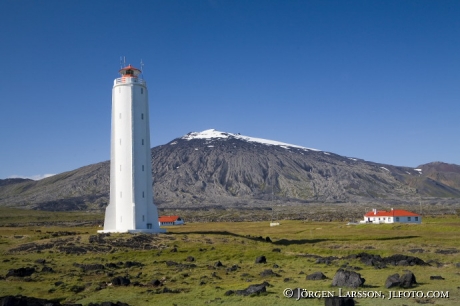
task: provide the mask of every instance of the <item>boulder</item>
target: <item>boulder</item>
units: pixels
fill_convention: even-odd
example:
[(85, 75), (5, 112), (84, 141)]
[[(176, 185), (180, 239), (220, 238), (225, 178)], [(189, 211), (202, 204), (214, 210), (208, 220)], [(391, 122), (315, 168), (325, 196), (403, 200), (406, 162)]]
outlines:
[(42, 272), (50, 272), (50, 273), (55, 271), (50, 267), (46, 266), (44, 266), (41, 271)]
[(129, 278), (120, 276), (119, 276), (112, 279), (112, 285), (117, 286), (127, 286), (131, 283), (130, 282)]
[(255, 263), (266, 263), (267, 261), (266, 262), (266, 257), (264, 256), (260, 256), (256, 258)]
[(215, 268), (222, 267), (223, 267), (223, 264), (219, 261), (217, 261), (214, 265)]
[(247, 296), (255, 294), (257, 294), (257, 295), (261, 293), (266, 292), (266, 287), (270, 285), (268, 284), (270, 283), (264, 282), (260, 284), (255, 284), (251, 285), (245, 289), (243, 290), (236, 290), (235, 293), (237, 295)]
[(260, 273), (260, 276), (265, 277), (269, 277), (274, 276), (279, 277), (280, 275), (272, 271), (272, 269), (267, 269)]
[(26, 277), (31, 275), (36, 272), (35, 268), (25, 267), (26, 268), (10, 269), (6, 275), (6, 277), (14, 276), (17, 277)]
[(357, 288), (363, 286), (365, 279), (361, 277), (361, 275), (360, 274), (353, 271), (349, 271), (341, 269), (339, 269), (336, 273), (334, 277), (332, 282), (332, 286), (346, 287)]
[(237, 271), (237, 270), (239, 267), (239, 266), (235, 264), (225, 270), (228, 272), (232, 272)]
[(27, 305), (34, 306), (60, 306), (62, 305), (58, 302), (53, 301), (49, 300), (18, 295), (16, 296), (6, 296), (0, 297), (0, 305), (5, 306), (29, 306)]
[(306, 276), (306, 280), (322, 280), (328, 278), (321, 272), (316, 272), (311, 274), (310, 274)]
[(430, 280), (443, 280), (446, 279), (441, 276), (430, 276)]
[(400, 285), (400, 275), (398, 274), (394, 274), (389, 276), (388, 277), (385, 282), (385, 288), (390, 289), (388, 288), (397, 287)]
[(127, 261), (126, 263), (125, 261), (124, 267), (126, 268), (135, 267), (133, 266), (138, 267), (142, 267), (143, 265), (142, 263), (138, 262)]
[(408, 271), (400, 277), (400, 287), (403, 288), (410, 288), (417, 284), (415, 276), (412, 272)]

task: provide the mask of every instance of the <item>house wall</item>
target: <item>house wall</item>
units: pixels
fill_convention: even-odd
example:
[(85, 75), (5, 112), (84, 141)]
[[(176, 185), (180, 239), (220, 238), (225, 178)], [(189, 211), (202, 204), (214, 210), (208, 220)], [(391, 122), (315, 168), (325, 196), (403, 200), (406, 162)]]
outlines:
[(383, 216), (377, 217), (378, 216), (374, 217), (365, 217), (364, 220), (366, 222), (371, 222), (376, 224), (389, 223), (409, 223), (420, 224), (421, 222), (421, 216), (413, 217), (415, 216), (408, 217), (404, 216), (398, 217), (381, 217)]

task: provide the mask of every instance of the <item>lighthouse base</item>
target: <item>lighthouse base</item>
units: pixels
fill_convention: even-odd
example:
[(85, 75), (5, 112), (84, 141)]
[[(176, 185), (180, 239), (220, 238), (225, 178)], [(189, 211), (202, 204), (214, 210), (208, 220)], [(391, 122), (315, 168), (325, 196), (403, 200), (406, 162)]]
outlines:
[(159, 228), (157, 229), (141, 229), (123, 230), (99, 230), (96, 232), (101, 233), (139, 233), (154, 234), (165, 233), (167, 232), (166, 229)]

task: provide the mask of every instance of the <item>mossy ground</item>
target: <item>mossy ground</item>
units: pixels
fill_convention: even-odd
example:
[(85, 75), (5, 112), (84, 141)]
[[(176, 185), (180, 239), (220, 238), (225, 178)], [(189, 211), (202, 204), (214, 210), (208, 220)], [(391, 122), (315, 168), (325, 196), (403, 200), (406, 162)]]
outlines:
[[(334, 291), (338, 294), (338, 288), (330, 286), (336, 270), (345, 264), (363, 269), (358, 271), (366, 280), (364, 290), (381, 291), (388, 297), (388, 291), (384, 286), (386, 278), (392, 274), (411, 270), (417, 278), (418, 286), (412, 289), (425, 292), (439, 290), (449, 293), (449, 298), (421, 300), (416, 298), (402, 299), (355, 299), (361, 305), (417, 305), (424, 302), (436, 305), (460, 305), (460, 268), (455, 265), (460, 262), (459, 242), (460, 220), (456, 215), (424, 219), (421, 225), (347, 225), (343, 222), (324, 222), (282, 221), (280, 226), (270, 227), (268, 222), (226, 222), (192, 223), (176, 227), (167, 227), (168, 233), (157, 236), (152, 249), (134, 250), (124, 247), (113, 248), (111, 252), (89, 252), (82, 254), (66, 254), (53, 247), (37, 252), (10, 252), (14, 248), (28, 243), (45, 244), (59, 241), (70, 246), (89, 245), (89, 237), (96, 234), (98, 226), (44, 226), (38, 223), (39, 219), (80, 222), (95, 220), (95, 216), (82, 213), (53, 213), (28, 211), (19, 217), (25, 211), (5, 210), (0, 218), (0, 275), (5, 276), (10, 268), (33, 267), (40, 271), (43, 266), (35, 261), (42, 258), (55, 272), (38, 272), (24, 278), (12, 277), (0, 279), (0, 295), (23, 295), (79, 303), (86, 305), (91, 302), (120, 301), (133, 305), (243, 305), (324, 305), (324, 300), (312, 299), (297, 301), (283, 297), (283, 289), (288, 288), (304, 288), (309, 290)], [(395, 254), (412, 255), (433, 263), (429, 266), (389, 267), (382, 269), (367, 266), (357, 260), (337, 260), (328, 265), (315, 263), (315, 258), (303, 256), (307, 254), (342, 257), (362, 252), (388, 256)], [(225, 296), (225, 291), (242, 289), (265, 280), (270, 284), (265, 294), (258, 296)], [(141, 262), (143, 266), (123, 267), (85, 272), (72, 264), (118, 263), (128, 261)], [(129, 276), (132, 284), (126, 287), (105, 286), (114, 276)], [(321, 281), (306, 281), (306, 274), (322, 271), (329, 278)], [(112, 240), (130, 239), (131, 234), (113, 234), (106, 238)], [(196, 264), (194, 268), (166, 265), (165, 261), (174, 261), (181, 264)], [(271, 269), (281, 276), (263, 277), (259, 274), (266, 269)], [(164, 280), (164, 286), (157, 288), (148, 284), (155, 279)], [(267, 264), (255, 264), (256, 256), (266, 255)], [(12, 219), (24, 225), (19, 227), (5, 227)], [(164, 287), (181, 293), (159, 293)], [(430, 280), (431, 275), (441, 275), (445, 280)], [(238, 270), (229, 272), (225, 269), (237, 264)], [(67, 231), (69, 235), (57, 236), (52, 234)], [(186, 262), (188, 256), (194, 256), (195, 262)], [(451, 254), (440, 254), (441, 250), (452, 250)], [(213, 267), (220, 260), (225, 267)], [(422, 249), (423, 253), (411, 253), (415, 249)], [(271, 243), (259, 238), (270, 237)], [(343, 292), (353, 289), (342, 288)]]

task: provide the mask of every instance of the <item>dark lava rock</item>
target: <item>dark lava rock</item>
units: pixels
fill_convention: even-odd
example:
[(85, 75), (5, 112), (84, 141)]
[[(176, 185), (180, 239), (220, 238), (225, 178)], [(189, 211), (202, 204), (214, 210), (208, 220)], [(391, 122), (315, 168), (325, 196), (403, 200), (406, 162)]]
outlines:
[(179, 293), (182, 291), (175, 289), (170, 289), (166, 287), (164, 287), (162, 291), (162, 293)]
[(35, 263), (42, 264), (44, 265), (46, 262), (46, 260), (44, 259), (39, 259), (35, 260)]
[(420, 248), (417, 248), (413, 249), (409, 249), (408, 251), (412, 253), (424, 253), (425, 251), (425, 250)]
[(223, 267), (223, 264), (219, 261), (217, 261), (214, 265), (215, 268), (219, 267)]
[(341, 297), (336, 296), (332, 297), (326, 297), (325, 300), (325, 306), (354, 306), (355, 304), (354, 300), (351, 298), (345, 297)]
[(423, 260), (417, 257), (403, 255), (399, 254), (396, 254), (382, 259), (387, 263), (390, 264), (397, 266), (398, 265), (405, 265), (407, 261), (407, 265), (413, 266), (414, 265), (427, 265)]
[(114, 263), (106, 263), (105, 266), (107, 268), (115, 269), (118, 268), (118, 265)]
[(256, 258), (255, 263), (266, 263), (267, 261), (266, 262), (266, 257), (264, 256), (260, 256)]
[(50, 267), (46, 266), (44, 266), (41, 271), (42, 272), (50, 272), (50, 273), (55, 271)]
[(50, 300), (36, 298), (18, 295), (16, 296), (6, 296), (0, 297), (0, 305), (3, 306), (60, 306), (62, 305), (58, 302), (57, 302)]
[(166, 265), (169, 267), (170, 266), (176, 266), (179, 264), (177, 262), (171, 261), (166, 261)]
[(332, 263), (333, 261), (338, 259), (339, 258), (334, 256), (330, 256), (328, 257), (318, 257), (315, 263), (318, 264), (326, 264), (328, 265)]
[(134, 266), (138, 267), (142, 267), (143, 265), (142, 263), (138, 262), (126, 261), (128, 262), (125, 262), (124, 266), (125, 268), (129, 268)]
[(400, 287), (403, 288), (410, 288), (417, 284), (415, 276), (412, 272), (408, 271), (400, 277)]
[(157, 279), (150, 282), (152, 283), (149, 283), (155, 287), (157, 287), (161, 285), (162, 283)]
[(310, 274), (306, 276), (306, 280), (322, 280), (328, 278), (321, 272), (316, 272), (311, 274)]
[(456, 263), (456, 267), (459, 268), (460, 268), (460, 263)]
[(270, 285), (268, 284), (270, 283), (264, 282), (260, 284), (255, 284), (251, 285), (245, 289), (243, 290), (236, 290), (235, 293), (236, 295), (240, 295), (245, 296), (253, 295), (257, 294), (257, 295), (261, 293), (266, 292), (266, 287)]
[(400, 275), (398, 274), (394, 274), (389, 276), (388, 277), (385, 282), (385, 288), (390, 289), (388, 288), (397, 287), (400, 285)]
[(112, 284), (115, 286), (127, 286), (131, 283), (129, 279), (130, 278), (120, 276), (112, 279)]
[(265, 277), (269, 277), (274, 276), (279, 277), (280, 275), (272, 271), (272, 269), (267, 269), (260, 273), (260, 276)]
[(274, 252), (281, 252), (281, 249), (279, 248), (275, 248), (271, 251)]
[(440, 254), (449, 255), (459, 253), (460, 251), (456, 249), (453, 248), (449, 249), (439, 250), (439, 249), (435, 251), (435, 253)]
[(36, 272), (34, 268), (25, 267), (25, 268), (14, 269), (10, 269), (6, 275), (6, 277), (14, 276), (17, 277), (26, 277), (31, 275)]
[(446, 279), (441, 276), (430, 276), (430, 280), (443, 280)]
[(195, 260), (196, 259), (192, 256), (188, 256), (186, 259), (187, 262), (194, 262)]
[(236, 265), (233, 265), (225, 270), (228, 272), (232, 272), (237, 271), (237, 270), (239, 267), (239, 266), (235, 264)]
[(343, 259), (360, 259), (362, 263), (370, 266), (374, 266), (376, 268), (384, 268), (388, 265), (399, 266), (410, 266), (419, 265), (424, 266), (428, 264), (421, 259), (417, 257), (398, 254), (383, 258), (379, 255), (369, 254), (364, 252), (359, 254), (349, 255)]
[(82, 264), (74, 263), (73, 266), (78, 267), (82, 269), (82, 271), (86, 272), (90, 271), (103, 270), (105, 269), (104, 265), (100, 264)]
[(267, 236), (265, 239), (266, 242), (272, 242), (272, 239), (271, 241), (270, 237)]
[(360, 274), (353, 271), (348, 271), (341, 269), (339, 269), (336, 273), (334, 277), (332, 282), (332, 286), (347, 287), (355, 288), (363, 286), (365, 279), (361, 277), (361, 275)]
[(417, 282), (415, 277), (413, 273), (409, 271), (407, 271), (404, 275), (400, 276), (397, 274), (389, 275), (385, 283), (385, 287), (388, 289), (393, 287), (410, 288), (414, 286)]

